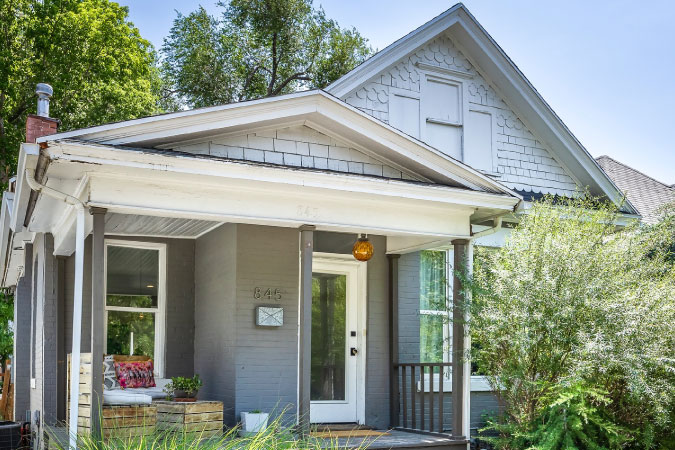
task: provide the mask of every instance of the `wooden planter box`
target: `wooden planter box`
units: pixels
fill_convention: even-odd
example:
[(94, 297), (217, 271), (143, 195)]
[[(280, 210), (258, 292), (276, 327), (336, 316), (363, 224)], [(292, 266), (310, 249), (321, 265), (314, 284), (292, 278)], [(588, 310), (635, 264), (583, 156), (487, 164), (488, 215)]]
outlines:
[(163, 431), (172, 431), (194, 433), (206, 437), (216, 436), (223, 432), (223, 406), (222, 402), (216, 401), (199, 401), (191, 403), (187, 402), (158, 401), (152, 404), (157, 407), (157, 429)]
[[(157, 407), (153, 405), (126, 405), (122, 406), (108, 405), (103, 405), (101, 414), (102, 428), (103, 438), (122, 438), (152, 435), (156, 431)], [(91, 432), (91, 353), (81, 353), (78, 413), (78, 433), (87, 434)], [(69, 412), (71, 356), (69, 353), (67, 364), (68, 368), (67, 385), (67, 421), (70, 421)]]

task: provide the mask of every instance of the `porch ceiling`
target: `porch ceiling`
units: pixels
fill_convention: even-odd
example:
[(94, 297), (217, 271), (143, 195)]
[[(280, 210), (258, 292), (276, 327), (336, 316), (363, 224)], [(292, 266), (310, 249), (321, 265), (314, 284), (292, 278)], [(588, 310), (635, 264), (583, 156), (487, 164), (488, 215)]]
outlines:
[(105, 234), (181, 238), (196, 238), (221, 225), (223, 222), (194, 219), (168, 217), (135, 215), (131, 214), (107, 213), (105, 221)]

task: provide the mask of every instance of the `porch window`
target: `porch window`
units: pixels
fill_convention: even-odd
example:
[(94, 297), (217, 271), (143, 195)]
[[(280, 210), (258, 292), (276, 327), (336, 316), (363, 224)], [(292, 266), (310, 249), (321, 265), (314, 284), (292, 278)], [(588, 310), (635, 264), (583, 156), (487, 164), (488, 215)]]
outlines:
[(106, 248), (105, 352), (109, 354), (142, 355), (151, 357), (154, 361), (155, 371), (160, 376), (163, 372), (164, 360), (163, 356), (164, 342), (163, 314), (164, 308), (163, 270), (164, 266), (164, 245), (121, 241), (106, 241)]
[(449, 296), (449, 280), (448, 251), (422, 251), (420, 257), (420, 362), (426, 363), (435, 362), (448, 362), (450, 358), (449, 353), (450, 331), (448, 302)]

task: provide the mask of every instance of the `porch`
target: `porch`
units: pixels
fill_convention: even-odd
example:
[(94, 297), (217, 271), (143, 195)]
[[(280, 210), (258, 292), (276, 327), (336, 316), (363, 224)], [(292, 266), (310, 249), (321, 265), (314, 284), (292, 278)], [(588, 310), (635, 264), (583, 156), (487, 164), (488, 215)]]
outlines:
[[(95, 312), (95, 286), (85, 296), (81, 326), (80, 351), (89, 353), (100, 340), (101, 354), (139, 354), (152, 356), (157, 377), (201, 375), (204, 385), (199, 398), (222, 401), (225, 406), (224, 425), (236, 425), (240, 412), (259, 409), (285, 415), (305, 428), (311, 423), (352, 422), (378, 428), (450, 433), (453, 426), (465, 426), (464, 421), (452, 422), (459, 413), (453, 405), (468, 406), (468, 402), (454, 402), (459, 390), (451, 390), (453, 361), (435, 364), (399, 362), (399, 323), (410, 326), (409, 317), (398, 317), (399, 254), (386, 254), (388, 236), (368, 235), (375, 252), (368, 263), (357, 262), (350, 253), (358, 234), (318, 230), (311, 227), (295, 228), (125, 215), (99, 209), (93, 211), (92, 233), (85, 239), (83, 279), (93, 281), (95, 272), (100, 270), (101, 313)], [(65, 292), (74, 292), (75, 254), (64, 260)], [(466, 258), (469, 249), (464, 241), (455, 241), (452, 245), (459, 259)], [(95, 253), (99, 225), (102, 230), (100, 260)], [(68, 335), (63, 346), (65, 353), (75, 346)], [(95, 314), (102, 314), (101, 327), (93, 326)], [(68, 298), (64, 298), (65, 311), (75, 311)], [(163, 235), (153, 234), (158, 222), (162, 223)], [(465, 344), (460, 331), (455, 334), (459, 340), (456, 349)], [(180, 229), (180, 235), (166, 236), (170, 229)], [(303, 368), (310, 372), (303, 385), (301, 378)], [(92, 398), (102, 395), (92, 385)], [(310, 398), (308, 404), (301, 405), (303, 395)], [(440, 390), (439, 379), (445, 380)]]
[[(402, 450), (424, 449), (443, 450), (465, 450), (468, 442), (464, 439), (456, 439), (447, 435), (401, 431), (399, 430), (378, 430), (383, 435), (360, 437), (341, 437), (336, 439), (324, 438), (313, 438), (320, 448), (352, 450), (362, 449), (377, 450), (397, 449)], [(67, 426), (51, 426), (47, 431), (49, 438), (49, 449), (67, 449), (69, 442)], [(205, 447), (209, 445), (209, 440), (207, 439), (202, 442)], [(212, 438), (211, 442), (216, 440)]]

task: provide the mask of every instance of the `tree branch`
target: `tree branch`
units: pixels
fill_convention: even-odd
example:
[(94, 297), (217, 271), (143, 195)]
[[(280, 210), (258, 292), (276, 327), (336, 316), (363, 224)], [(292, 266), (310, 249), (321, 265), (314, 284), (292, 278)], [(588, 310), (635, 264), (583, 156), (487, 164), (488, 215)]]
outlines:
[(276, 77), (278, 64), (277, 55), (277, 38), (278, 36), (276, 32), (273, 34), (272, 49), (272, 71), (269, 86), (268, 84), (267, 95), (269, 96), (273, 95), (273, 91), (274, 85), (276, 81)]
[(270, 95), (277, 95), (291, 82), (296, 80), (308, 81), (312, 79), (306, 75), (306, 72), (297, 72), (284, 80)]

